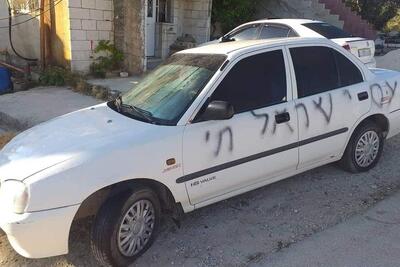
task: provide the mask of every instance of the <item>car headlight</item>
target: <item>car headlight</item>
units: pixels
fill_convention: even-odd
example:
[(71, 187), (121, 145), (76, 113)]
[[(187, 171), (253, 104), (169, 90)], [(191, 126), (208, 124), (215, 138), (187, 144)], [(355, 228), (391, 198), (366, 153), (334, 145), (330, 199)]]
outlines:
[(0, 204), (5, 210), (20, 214), (24, 213), (28, 203), (29, 198), (29, 194), (28, 190), (26, 186), (23, 182), (13, 180), (9, 180), (4, 182), (0, 184)]

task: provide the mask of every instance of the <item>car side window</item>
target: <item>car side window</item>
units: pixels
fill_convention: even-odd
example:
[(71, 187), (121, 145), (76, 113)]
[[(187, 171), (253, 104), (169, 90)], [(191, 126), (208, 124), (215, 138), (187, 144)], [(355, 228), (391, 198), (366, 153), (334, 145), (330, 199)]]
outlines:
[(288, 35), (288, 37), (299, 37), (299, 35), (292, 29), (290, 29)]
[(343, 55), (337, 51), (333, 50), (336, 58), (337, 66), (339, 74), (340, 86), (343, 87), (363, 82), (363, 77), (361, 72), (357, 66), (347, 58)]
[(243, 29), (241, 29), (230, 35), (229, 37), (235, 39), (235, 41), (246, 40), (252, 40), (257, 39), (259, 31), (259, 25), (255, 25), (252, 25)]
[(290, 48), (290, 51), (296, 75), (297, 87), (299, 97), (305, 97), (321, 93), (338, 88), (340, 87), (338, 73), (336, 66), (335, 58), (334, 54), (330, 48), (321, 46), (313, 46), (311, 47), (302, 47)]
[(286, 69), (282, 50), (277, 50), (255, 55), (245, 58), (240, 61), (232, 68), (219, 85), (211, 97), (211, 101), (217, 100), (228, 102), (233, 105), (236, 114), (284, 102), (286, 101), (287, 90), (286, 83)]
[(277, 38), (288, 37), (290, 32), (290, 30), (288, 27), (275, 25), (264, 25), (262, 28), (259, 39), (264, 39)]

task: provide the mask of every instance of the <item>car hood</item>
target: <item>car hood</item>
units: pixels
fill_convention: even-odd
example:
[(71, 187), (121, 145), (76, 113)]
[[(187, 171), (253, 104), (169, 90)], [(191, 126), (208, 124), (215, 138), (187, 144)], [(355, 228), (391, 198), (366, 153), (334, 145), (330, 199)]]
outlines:
[(136, 120), (124, 116), (114, 111), (105, 104), (96, 106), (80, 110), (51, 120), (36, 126), (18, 135), (0, 151), (0, 181), (9, 180), (22, 180), (36, 173), (53, 166), (74, 158), (79, 155), (91, 153), (97, 149), (111, 144), (117, 141), (121, 142), (121, 137), (129, 134), (129, 138), (135, 139), (135, 136), (139, 135), (151, 128), (156, 126)]

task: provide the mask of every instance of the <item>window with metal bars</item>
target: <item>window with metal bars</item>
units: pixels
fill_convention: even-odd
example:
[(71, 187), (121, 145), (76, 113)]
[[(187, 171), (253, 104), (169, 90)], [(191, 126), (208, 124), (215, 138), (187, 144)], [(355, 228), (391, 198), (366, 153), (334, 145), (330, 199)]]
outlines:
[(12, 0), (10, 1), (14, 14), (26, 14), (40, 11), (40, 1), (38, 0)]
[(170, 0), (158, 0), (157, 3), (157, 22), (166, 23), (172, 23), (173, 21), (173, 12), (172, 1)]

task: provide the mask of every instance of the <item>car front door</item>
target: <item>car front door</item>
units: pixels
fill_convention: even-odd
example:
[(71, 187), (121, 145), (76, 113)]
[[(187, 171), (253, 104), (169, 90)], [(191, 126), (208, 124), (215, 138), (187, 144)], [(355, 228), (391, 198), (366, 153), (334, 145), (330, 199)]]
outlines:
[(300, 157), (299, 168), (307, 168), (337, 159), (343, 151), (352, 128), (361, 117), (368, 112), (371, 106), (371, 99), (367, 84), (359, 67), (337, 50), (330, 47), (320, 46), (305, 46), (303, 47), (293, 47), (289, 48), (293, 64), (298, 97), (295, 101), (299, 122), (299, 153)]
[(234, 117), (228, 120), (216, 121), (202, 121), (189, 124), (185, 128), (183, 140), (184, 176), (177, 180), (178, 183), (185, 183), (191, 203), (199, 207), (237, 194), (262, 185), (266, 180), (275, 178), (283, 173), (294, 171), (298, 163), (298, 143), (297, 115), (292, 96), (291, 84), (286, 77), (290, 77), (287, 66), (287, 60), (282, 49), (275, 50), (249, 55), (238, 59), (229, 64), (216, 83), (216, 89), (211, 91), (205, 105), (215, 100), (228, 102), (233, 105), (235, 112)]

